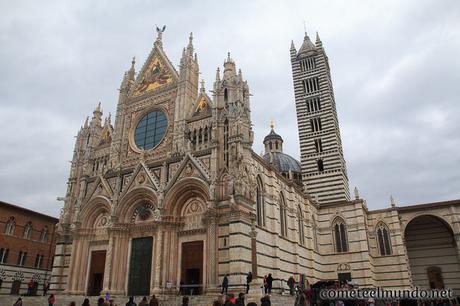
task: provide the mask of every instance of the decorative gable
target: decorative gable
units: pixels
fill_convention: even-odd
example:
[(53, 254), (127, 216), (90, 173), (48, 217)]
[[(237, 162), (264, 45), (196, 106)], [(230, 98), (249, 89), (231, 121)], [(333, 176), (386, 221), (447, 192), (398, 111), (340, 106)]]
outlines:
[(96, 181), (92, 184), (92, 188), (88, 194), (87, 195), (87, 199), (90, 200), (94, 198), (100, 196), (105, 197), (110, 200), (113, 195), (113, 191), (109, 184), (103, 177), (99, 175)]
[(142, 161), (136, 168), (126, 185), (123, 189), (122, 195), (127, 193), (134, 188), (142, 186), (151, 188), (157, 191), (159, 188), (159, 182), (157, 178), (150, 172)]
[(187, 177), (197, 177), (205, 181), (209, 182), (210, 178), (209, 174), (204, 165), (197, 159), (190, 154), (188, 152), (181, 163), (179, 167), (167, 185), (166, 190), (170, 189), (174, 184), (176, 182), (182, 178)]
[(156, 90), (161, 87), (168, 85), (178, 80), (178, 76), (176, 71), (167, 58), (162, 49), (155, 44), (153, 49), (139, 74), (135, 82), (134, 87), (133, 96), (138, 96)]

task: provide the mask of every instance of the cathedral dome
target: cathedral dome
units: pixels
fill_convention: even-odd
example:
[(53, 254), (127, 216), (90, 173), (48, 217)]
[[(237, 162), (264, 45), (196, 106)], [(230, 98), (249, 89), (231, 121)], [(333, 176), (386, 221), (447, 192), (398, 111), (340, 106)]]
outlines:
[(264, 155), (263, 158), (274, 166), (279, 172), (283, 173), (291, 171), (292, 172), (297, 173), (301, 173), (301, 166), (299, 161), (289, 155), (286, 154), (281, 152), (269, 152)]
[(264, 142), (265, 143), (267, 141), (272, 140), (276, 140), (274, 139), (282, 141), (282, 137), (275, 132), (273, 128), (272, 128), (270, 133), (266, 136), (265, 135)]

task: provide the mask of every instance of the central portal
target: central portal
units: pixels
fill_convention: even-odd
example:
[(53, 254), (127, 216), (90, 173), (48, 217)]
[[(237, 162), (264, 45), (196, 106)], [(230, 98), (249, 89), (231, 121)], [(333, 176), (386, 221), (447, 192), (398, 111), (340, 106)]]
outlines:
[(92, 251), (91, 254), (91, 262), (89, 274), (89, 279), (88, 288), (87, 292), (88, 296), (96, 296), (100, 295), (103, 285), (103, 280), (105, 264), (106, 255), (106, 251)]
[(128, 296), (146, 296), (150, 294), (151, 265), (152, 255), (153, 237), (144, 237), (142, 238), (132, 239), (129, 276), (128, 287)]
[(203, 241), (194, 241), (192, 242), (188, 242), (182, 243), (181, 283), (184, 285), (181, 291), (186, 294), (197, 295), (202, 293), (203, 277)]

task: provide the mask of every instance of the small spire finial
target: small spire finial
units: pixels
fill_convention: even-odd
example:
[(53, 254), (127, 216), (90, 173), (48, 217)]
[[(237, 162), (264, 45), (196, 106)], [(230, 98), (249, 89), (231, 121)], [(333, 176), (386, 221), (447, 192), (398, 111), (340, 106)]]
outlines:
[(307, 31), (306, 22), (304, 19), (304, 31), (306, 37), (307, 35)]
[(190, 32), (189, 39), (189, 43), (192, 44), (193, 38), (193, 32)]
[(102, 112), (101, 107), (101, 102), (99, 102), (94, 112)]
[(359, 199), (359, 191), (357, 187), (354, 188), (355, 199)]
[(201, 91), (204, 92), (205, 90), (205, 84), (204, 79), (201, 79)]
[(274, 121), (272, 118), (270, 121), (270, 128), (273, 129), (274, 129), (275, 126)]
[(133, 70), (134, 68), (134, 66), (136, 61), (135, 56), (133, 56), (131, 64), (132, 64), (131, 67)]
[(391, 207), (395, 207), (396, 206), (395, 201), (392, 195), (390, 197), (390, 203)]

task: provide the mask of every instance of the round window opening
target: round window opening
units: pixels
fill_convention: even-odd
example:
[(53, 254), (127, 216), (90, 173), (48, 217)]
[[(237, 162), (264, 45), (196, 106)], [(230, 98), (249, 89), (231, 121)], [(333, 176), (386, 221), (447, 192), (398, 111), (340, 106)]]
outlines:
[(158, 145), (166, 134), (167, 124), (167, 119), (165, 114), (161, 111), (153, 111), (144, 116), (139, 122), (135, 130), (134, 137), (135, 143), (137, 147), (144, 150), (148, 150), (153, 148)]

